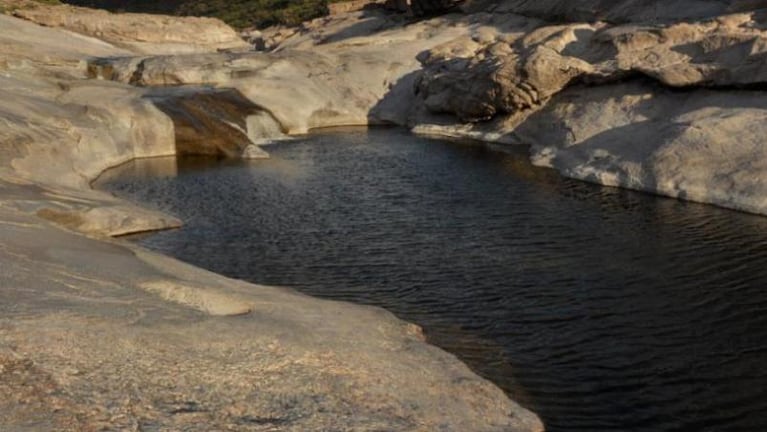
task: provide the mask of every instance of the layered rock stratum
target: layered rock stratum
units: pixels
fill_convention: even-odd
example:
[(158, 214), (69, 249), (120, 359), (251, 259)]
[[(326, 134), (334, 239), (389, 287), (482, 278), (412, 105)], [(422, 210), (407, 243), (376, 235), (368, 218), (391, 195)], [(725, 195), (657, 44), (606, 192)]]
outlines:
[(635, 189), (762, 214), (767, 214), (765, 62), (767, 58), (767, 2), (756, 0), (611, 1), (603, 0), (480, 1), (428, 2), (431, 14), (450, 9), (451, 14), (419, 19), (380, 10), (364, 10), (316, 20), (294, 29), (265, 30), (268, 52), (249, 49), (232, 30), (215, 20), (107, 13), (78, 8), (28, 5), (0, 18), (0, 98), (0, 264), (0, 428), (14, 430), (168, 430), (395, 430), (542, 431), (540, 421), (449, 355), (424, 343), (418, 330), (380, 310), (312, 299), (286, 290), (231, 281), (109, 237), (179, 225), (181, 221), (92, 190), (89, 183), (105, 169), (137, 157), (201, 153), (232, 157), (268, 157), (258, 144), (321, 127), (394, 123), (410, 127), (414, 132), (530, 146), (531, 161), (577, 179)]

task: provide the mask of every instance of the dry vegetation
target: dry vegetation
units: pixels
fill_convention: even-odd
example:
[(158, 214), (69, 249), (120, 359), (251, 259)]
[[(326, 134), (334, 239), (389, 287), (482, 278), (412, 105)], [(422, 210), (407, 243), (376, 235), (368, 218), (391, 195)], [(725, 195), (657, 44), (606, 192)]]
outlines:
[(65, 3), (81, 6), (101, 8), (117, 12), (134, 12), (159, 13), (177, 15), (209, 16), (219, 18), (236, 28), (255, 27), (264, 27), (276, 24), (297, 25), (304, 21), (321, 16), (326, 15), (328, 11), (327, 4), (337, 0), (172, 0), (159, 2), (155, 1), (137, 0), (120, 1), (116, 0), (64, 0)]

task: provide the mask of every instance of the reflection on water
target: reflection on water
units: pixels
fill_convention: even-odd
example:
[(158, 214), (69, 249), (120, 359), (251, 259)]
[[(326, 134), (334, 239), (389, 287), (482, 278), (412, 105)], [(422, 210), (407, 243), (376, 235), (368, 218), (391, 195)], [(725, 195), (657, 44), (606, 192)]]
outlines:
[(543, 417), (549, 431), (767, 431), (767, 289), (767, 219), (714, 208), (561, 179), (552, 171), (530, 167), (523, 152), (499, 153), (481, 147), (418, 139), (395, 129), (320, 135), (270, 147), (271, 160), (248, 162), (195, 159), (176, 161), (151, 160), (129, 164), (103, 180), (103, 188), (176, 214), (188, 223), (183, 229), (142, 238), (140, 243), (229, 276), (269, 284), (290, 286), (314, 295), (382, 306), (425, 327), (430, 340), (454, 353)]

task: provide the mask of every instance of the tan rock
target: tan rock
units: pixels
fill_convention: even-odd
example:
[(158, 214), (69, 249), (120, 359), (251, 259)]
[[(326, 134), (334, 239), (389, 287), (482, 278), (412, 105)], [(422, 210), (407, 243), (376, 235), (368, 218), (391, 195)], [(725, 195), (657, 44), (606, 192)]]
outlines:
[(20, 212), (0, 206), (0, 232), (3, 238), (0, 301), (0, 389), (0, 428), (14, 430), (33, 421), (52, 429), (141, 428), (151, 425), (156, 428), (201, 431), (213, 428), (241, 430), (261, 429), (265, 426), (291, 431), (351, 428), (355, 430), (413, 430), (542, 431), (537, 418), (505, 397), (501, 391), (476, 375), (452, 356), (425, 344), (410, 326), (379, 309), (314, 299), (279, 288), (259, 286), (229, 279), (120, 243), (94, 240), (53, 227)]
[(767, 132), (767, 105), (763, 92), (703, 90), (689, 93), (674, 93), (657, 87), (638, 83), (613, 85), (595, 88), (574, 88), (553, 99), (547, 107), (532, 116), (516, 131), (520, 139), (533, 144), (532, 161), (539, 165), (553, 167), (566, 176), (602, 184), (629, 188), (761, 214), (767, 213), (767, 170), (767, 151), (764, 145), (764, 137)]
[(211, 18), (185, 17), (171, 17), (158, 15), (125, 13), (117, 14), (99, 10), (62, 5), (50, 7), (20, 8), (14, 11), (15, 16), (49, 27), (61, 28), (85, 35), (94, 37), (137, 53), (152, 54), (160, 54), (204, 52), (226, 49), (244, 49), (249, 47), (234, 30), (219, 20)]
[(270, 114), (258, 107), (236, 90), (228, 89), (171, 89), (149, 93), (147, 97), (173, 121), (175, 137), (175, 155), (198, 155), (221, 156), (240, 158), (246, 151), (249, 159), (268, 156), (262, 149), (259, 153), (253, 139), (265, 138), (259, 134), (273, 133), (279, 137), (280, 130), (268, 129), (259, 131), (251, 130), (256, 126), (248, 119), (252, 116), (265, 116), (275, 123)]
[(753, 13), (724, 16), (712, 20), (692, 23), (683, 23), (662, 27), (642, 27), (631, 25), (612, 27), (602, 24), (572, 24), (560, 26), (543, 26), (529, 32), (517, 44), (493, 40), (467, 57), (446, 57), (442, 51), (422, 56), (425, 69), (418, 90), (428, 108), (436, 113), (451, 113), (466, 121), (486, 120), (497, 114), (509, 114), (543, 105), (551, 97), (572, 83), (619, 81), (636, 74), (646, 75), (670, 87), (720, 87), (761, 85), (767, 81), (767, 33), (763, 30), (766, 17), (761, 13)]
[[(102, 59), (91, 62), (89, 69), (94, 76), (150, 87), (174, 85), (202, 85), (235, 88), (254, 104), (267, 110), (279, 124), (280, 133), (295, 134), (305, 133), (311, 129), (332, 126), (364, 125), (383, 121), (389, 114), (375, 109), (381, 100), (397, 86), (399, 80), (418, 69), (417, 55), (426, 46), (436, 46), (466, 34), (468, 25), (447, 26), (440, 32), (433, 32), (433, 23), (422, 23), (402, 28), (396, 23), (394, 28), (375, 32), (370, 36), (353, 36), (332, 42), (319, 38), (299, 35), (284, 42), (277, 51), (272, 53), (250, 52), (204, 54), (131, 58)], [(342, 18), (341, 25), (331, 24), (325, 27), (324, 32), (343, 31), (348, 21)], [(408, 86), (406, 98), (409, 104), (412, 98), (412, 87)], [(403, 112), (400, 105), (392, 108), (397, 115)]]
[(0, 46), (0, 70), (22, 66), (23, 62), (42, 63), (49, 65), (59, 65), (77, 68), (84, 58), (93, 57), (125, 56), (132, 54), (128, 51), (118, 48), (101, 40), (62, 30), (52, 29), (36, 26), (32, 26), (20, 20), (0, 14), (0, 37), (3, 42)]
[(583, 44), (582, 38), (590, 39), (595, 33), (595, 27), (584, 25), (539, 28), (524, 36), (518, 48), (514, 48), (506, 41), (495, 42), (478, 51), (476, 55), (468, 59), (444, 58), (428, 63), (419, 84), (419, 91), (427, 107), (434, 112), (453, 113), (465, 121), (476, 121), (487, 120), (500, 113), (511, 113), (539, 106), (578, 77), (592, 73), (596, 68), (586, 61), (565, 52), (572, 44)]

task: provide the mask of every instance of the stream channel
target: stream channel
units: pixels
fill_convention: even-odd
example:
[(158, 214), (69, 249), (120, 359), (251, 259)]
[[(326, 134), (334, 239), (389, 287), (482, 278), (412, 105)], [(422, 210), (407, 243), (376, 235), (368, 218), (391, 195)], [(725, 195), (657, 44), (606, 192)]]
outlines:
[(454, 354), (542, 417), (549, 431), (767, 431), (767, 218), (565, 179), (552, 170), (532, 167), (522, 147), (500, 151), (485, 145), (419, 138), (399, 129), (357, 129), (316, 134), (266, 147), (272, 159), (256, 161), (197, 158), (137, 160), (105, 173), (96, 185), (117, 195), (178, 216), (186, 222), (183, 228), (134, 238), (144, 246), (225, 275), (263, 284), (287, 286), (314, 296), (380, 306), (424, 328), (429, 341)]

